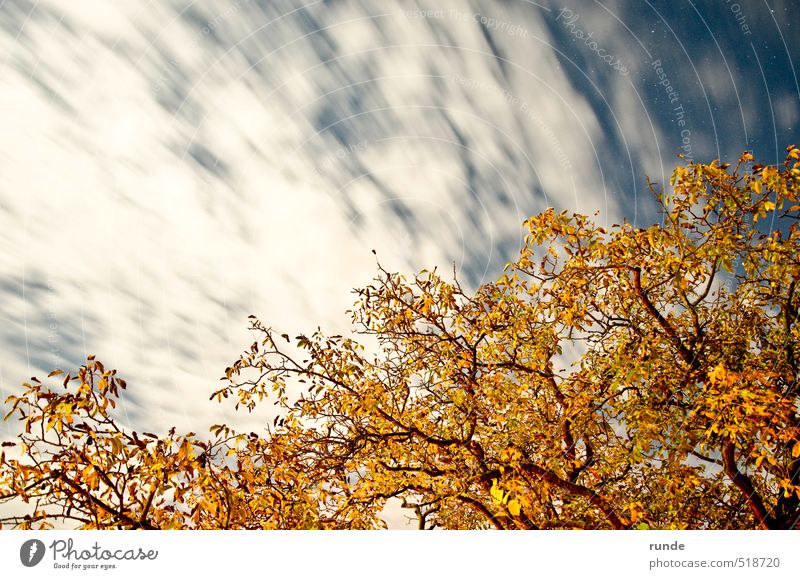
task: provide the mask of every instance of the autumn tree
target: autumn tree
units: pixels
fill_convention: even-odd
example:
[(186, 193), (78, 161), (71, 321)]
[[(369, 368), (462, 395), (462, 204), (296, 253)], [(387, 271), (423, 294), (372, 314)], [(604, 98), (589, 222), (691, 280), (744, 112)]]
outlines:
[(23, 427), (15, 446), (21, 457), (0, 456), (0, 501), (23, 501), (30, 505), (26, 516), (4, 518), (5, 523), (26, 528), (62, 519), (87, 528), (380, 528), (382, 510), (391, 498), (417, 515), (420, 528), (532, 529), (733, 528), (793, 529), (800, 518), (800, 388), (798, 384), (800, 233), (797, 228), (800, 149), (791, 146), (784, 165), (760, 166), (746, 152), (735, 165), (689, 163), (676, 169), (667, 192), (650, 185), (660, 207), (661, 223), (639, 229), (626, 222), (604, 230), (586, 216), (548, 210), (526, 221), (527, 236), (519, 256), (499, 279), (472, 292), (432, 270), (408, 278), (381, 268), (372, 284), (356, 291), (351, 336), (328, 336), (320, 331), (292, 338), (252, 318), (253, 345), (226, 370), (223, 385), (212, 398), (249, 410), (271, 400), (278, 415), (261, 433), (245, 434), (214, 424), (209, 441), (192, 434), (138, 434), (123, 428), (113, 409), (125, 382), (93, 359), (55, 390), (37, 381), (7, 401)]

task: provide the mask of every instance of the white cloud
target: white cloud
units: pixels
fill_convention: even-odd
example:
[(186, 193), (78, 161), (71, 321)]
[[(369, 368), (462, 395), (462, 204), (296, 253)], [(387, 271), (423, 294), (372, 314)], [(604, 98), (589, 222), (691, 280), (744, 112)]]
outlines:
[[(411, 269), (453, 263), (489, 278), (515, 254), (522, 219), (549, 204), (588, 213), (602, 208), (609, 223), (619, 217), (618, 193), (601, 180), (597, 153), (606, 138), (591, 106), (561, 68), (538, 12), (497, 12), (488, 4), (478, 12), (457, 1), (441, 6), (468, 18), (409, 18), (396, 14), (399, 4), (388, 4), (373, 15), (355, 4), (315, 13), (328, 31), (310, 34), (300, 12), (270, 23), (279, 13), (258, 12), (254, 1), (220, 13), (219, 3), (199, 2), (190, 5), (200, 20), (190, 25), (164, 3), (60, 3), (50, 0), (37, 6), (36, 15), (54, 13), (55, 19), (32, 17), (25, 23), (25, 42), (0, 36), (6, 58), (0, 65), (0, 108), (4, 130), (0, 137), (1, 275), (10, 281), (0, 304), (6, 353), (0, 362), (5, 393), (33, 373), (47, 373), (54, 359), (76, 364), (89, 352), (121, 370), (130, 383), (128, 419), (139, 428), (160, 429), (168, 425), (197, 430), (222, 418), (249, 429), (257, 422), (206, 400), (225, 367), (250, 343), (245, 316), (252, 313), (278, 327), (297, 332), (321, 325), (335, 331), (345, 330), (344, 310), (353, 304), (350, 288), (367, 283), (374, 273), (373, 247), (392, 268)], [(505, 54), (507, 82), (472, 13), (523, 25), (527, 35), (496, 34), (497, 47)], [(654, 164), (659, 153), (647, 134), (634, 145)], [(612, 106), (628, 106), (631, 97), (617, 94)], [(622, 129), (636, 132), (637, 115)], [(343, 57), (323, 66), (327, 53)], [(397, 216), (401, 204), (408, 219)]]

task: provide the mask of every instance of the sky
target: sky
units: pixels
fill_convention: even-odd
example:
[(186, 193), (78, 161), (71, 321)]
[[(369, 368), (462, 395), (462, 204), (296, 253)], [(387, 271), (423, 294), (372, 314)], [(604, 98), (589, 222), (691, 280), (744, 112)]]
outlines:
[[(793, 1), (477, 1), (121, 0), (0, 0), (0, 396), (17, 392), (24, 381), (57, 368), (76, 369), (91, 354), (122, 373), (130, 385), (120, 410), (122, 422), (143, 430), (204, 430), (220, 420), (247, 429), (264, 417), (246, 417), (207, 399), (224, 371), (250, 343), (247, 315), (294, 335), (320, 328), (331, 333), (347, 332), (352, 288), (367, 285), (376, 272), (374, 249), (385, 268), (410, 273), (439, 265), (473, 288), (496, 277), (520, 249), (522, 220), (550, 206), (590, 214), (605, 226), (626, 219), (646, 226), (658, 220), (645, 180), (666, 185), (679, 153), (699, 162), (734, 160), (746, 149), (765, 163), (783, 162), (785, 146), (800, 141), (800, 87), (798, 80), (800, 9)], [(14, 424), (5, 424), (0, 435), (13, 435)]]

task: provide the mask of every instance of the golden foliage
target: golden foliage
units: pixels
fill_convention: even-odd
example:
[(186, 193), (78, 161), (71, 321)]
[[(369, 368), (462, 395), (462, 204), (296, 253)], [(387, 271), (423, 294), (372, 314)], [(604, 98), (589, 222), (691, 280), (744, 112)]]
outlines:
[(225, 372), (224, 385), (213, 396), (251, 410), (267, 399), (277, 405), (280, 414), (262, 435), (237, 433), (226, 425), (212, 425), (212, 441), (192, 434), (140, 435), (122, 430), (112, 413), (123, 381), (92, 359), (57, 392), (36, 382), (8, 400), (22, 424), (20, 459), (0, 458), (0, 500), (23, 500), (31, 504), (30, 517), (5, 520), (22, 528), (63, 518), (88, 528), (380, 528), (380, 512), (392, 497), (416, 513), (421, 528), (794, 528), (800, 516), (800, 424), (798, 420), (798, 315), (800, 150), (790, 146), (784, 166), (745, 166), (754, 159), (746, 152), (735, 166), (691, 163), (675, 170), (671, 193), (657, 192), (663, 223), (640, 229), (626, 222), (604, 230), (587, 217), (548, 210), (526, 221), (525, 247), (498, 280), (470, 293), (433, 271), (408, 278), (382, 269), (370, 286), (360, 289), (351, 314), (356, 337), (326, 336), (320, 331), (293, 339), (251, 319), (258, 340)]

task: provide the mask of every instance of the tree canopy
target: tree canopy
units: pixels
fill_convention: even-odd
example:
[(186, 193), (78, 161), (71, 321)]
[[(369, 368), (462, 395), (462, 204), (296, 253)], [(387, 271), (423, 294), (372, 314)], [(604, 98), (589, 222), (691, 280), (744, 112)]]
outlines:
[(668, 190), (649, 185), (660, 207), (661, 223), (639, 228), (625, 222), (605, 229), (586, 216), (550, 209), (525, 221), (525, 245), (500, 278), (471, 292), (434, 270), (407, 277), (380, 267), (373, 283), (356, 291), (351, 336), (330, 336), (319, 331), (293, 338), (251, 317), (254, 342), (227, 370), (214, 399), (249, 410), (271, 401), (278, 415), (261, 433), (242, 433), (227, 425), (212, 425), (210, 435), (137, 433), (121, 424), (114, 407), (126, 382), (94, 358), (54, 387), (35, 380), (6, 401), (21, 426), (17, 441), (5, 443), (0, 460), (0, 502), (25, 501), (28, 514), (2, 518), (6, 525), (28, 528), (63, 522), (88, 528), (291, 529), (382, 528), (381, 512), (391, 498), (416, 515), (420, 528), (501, 529), (708, 529), (795, 529), (800, 518), (800, 392), (798, 382), (800, 241), (799, 220), (800, 149), (790, 146), (783, 165), (756, 165), (748, 152), (735, 165), (690, 163), (676, 168)]

